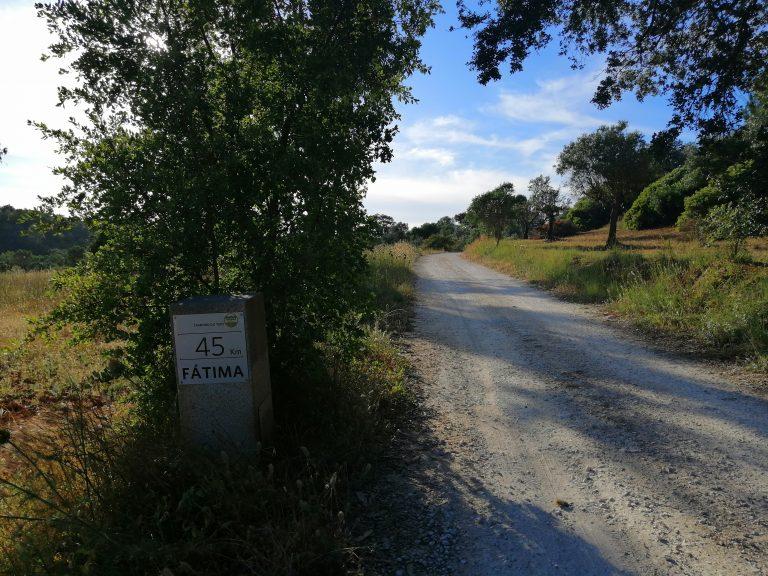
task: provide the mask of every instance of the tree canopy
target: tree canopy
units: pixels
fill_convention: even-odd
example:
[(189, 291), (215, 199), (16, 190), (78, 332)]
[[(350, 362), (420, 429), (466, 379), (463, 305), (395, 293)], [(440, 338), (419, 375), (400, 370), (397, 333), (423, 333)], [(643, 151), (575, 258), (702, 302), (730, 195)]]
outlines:
[(375, 214), (370, 217), (373, 236), (375, 243), (392, 244), (406, 239), (409, 228), (407, 224), (402, 222), (396, 222), (391, 216), (383, 214)]
[(610, 227), (606, 245), (610, 247), (616, 244), (616, 228), (619, 215), (636, 197), (652, 178), (650, 156), (647, 144), (642, 134), (636, 131), (626, 132), (627, 122), (620, 122), (614, 125), (605, 125), (598, 128), (595, 132), (582, 135), (563, 149), (558, 159), (557, 172), (567, 176), (571, 190), (581, 196), (590, 198), (596, 202), (610, 207)]
[(543, 215), (548, 225), (547, 230), (547, 240), (554, 240), (554, 225), (556, 217), (566, 206), (565, 198), (559, 189), (552, 186), (550, 176), (540, 175), (529, 182), (529, 201), (536, 210)]
[(275, 368), (294, 361), (298, 345), (339, 324), (361, 298), (359, 274), (365, 265), (363, 250), (369, 239), (361, 200), (375, 161), (389, 162), (397, 115), (392, 98), (412, 99), (402, 80), (423, 67), (418, 57), (420, 41), (437, 6), (430, 0), (378, 0), (290, 2), (212, 0), (96, 0), (37, 4), (38, 11), (58, 38), (49, 55), (62, 58), (78, 85), (58, 90), (61, 102), (80, 104), (88, 119), (65, 130), (39, 125), (45, 135), (56, 138), (67, 161), (58, 171), (68, 180), (61, 193), (47, 201), (50, 208), (67, 208), (94, 227), (101, 243), (71, 279), (68, 300), (57, 309), (58, 317), (127, 344), (128, 365), (140, 375), (151, 368), (170, 383), (168, 303), (195, 294), (264, 292)]
[(476, 196), (472, 201), (469, 208), (469, 212), (476, 216), (489, 233), (496, 239), (497, 245), (503, 236), (505, 229), (511, 224), (514, 217), (515, 206), (520, 201), (514, 194), (514, 187), (512, 183), (506, 182), (488, 192)]
[(569, 57), (574, 67), (583, 66), (583, 59), (595, 54), (605, 54), (605, 73), (592, 99), (601, 108), (620, 99), (625, 91), (633, 91), (640, 100), (648, 96), (667, 95), (675, 112), (671, 122), (675, 127), (690, 126), (709, 132), (721, 132), (738, 120), (741, 107), (740, 96), (753, 91), (768, 66), (768, 3), (758, 0), (726, 0), (715, 2), (648, 0), (544, 0), (533, 2), (492, 0), (480, 3), (480, 8), (471, 7), (463, 0), (458, 0), (461, 26), (474, 30), (475, 43), (471, 66), (478, 71), (479, 81), (484, 84), (501, 77), (500, 67), (506, 62), (512, 73), (522, 70), (524, 60), (531, 52), (545, 48), (557, 35), (561, 53)]

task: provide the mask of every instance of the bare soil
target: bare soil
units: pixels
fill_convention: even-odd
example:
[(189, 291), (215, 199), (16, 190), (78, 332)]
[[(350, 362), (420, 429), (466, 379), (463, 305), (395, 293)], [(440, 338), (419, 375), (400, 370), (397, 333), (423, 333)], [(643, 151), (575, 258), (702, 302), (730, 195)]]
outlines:
[(374, 524), (371, 539), (379, 553), (371, 571), (390, 574), (541, 575), (768, 575), (768, 402), (761, 391), (749, 388), (720, 366), (662, 352), (626, 329), (600, 318), (593, 307), (561, 301), (535, 287), (462, 259), (459, 254), (434, 254), (419, 260), (415, 326), (407, 344), (422, 385), (424, 417), (418, 429), (400, 440), (406, 463), (386, 476), (374, 497), (381, 503), (384, 518)]

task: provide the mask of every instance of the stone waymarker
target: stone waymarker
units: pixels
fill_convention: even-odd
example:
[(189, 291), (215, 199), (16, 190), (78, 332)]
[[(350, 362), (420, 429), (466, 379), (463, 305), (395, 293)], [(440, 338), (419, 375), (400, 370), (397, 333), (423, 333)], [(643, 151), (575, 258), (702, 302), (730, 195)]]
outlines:
[(261, 294), (247, 295), (193, 297), (171, 305), (171, 314), (176, 364), (181, 430), (183, 439), (193, 445), (217, 449), (254, 450), (259, 442), (270, 443), (272, 428), (272, 403), (263, 298)]

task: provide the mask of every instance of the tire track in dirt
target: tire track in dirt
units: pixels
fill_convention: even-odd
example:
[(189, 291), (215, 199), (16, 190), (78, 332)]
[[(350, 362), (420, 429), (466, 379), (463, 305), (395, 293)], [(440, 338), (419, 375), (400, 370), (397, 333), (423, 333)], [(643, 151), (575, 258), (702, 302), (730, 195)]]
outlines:
[(411, 345), (414, 362), (425, 382), (426, 404), (434, 415), (430, 428), (449, 456), (441, 478), (442, 496), (457, 526), (453, 572), (467, 574), (660, 574), (744, 575), (768, 573), (768, 403), (762, 398), (735, 386), (711, 366), (658, 353), (628, 333), (607, 325), (585, 306), (566, 303), (528, 285), (466, 261), (454, 253), (423, 257), (417, 266), (419, 300)]

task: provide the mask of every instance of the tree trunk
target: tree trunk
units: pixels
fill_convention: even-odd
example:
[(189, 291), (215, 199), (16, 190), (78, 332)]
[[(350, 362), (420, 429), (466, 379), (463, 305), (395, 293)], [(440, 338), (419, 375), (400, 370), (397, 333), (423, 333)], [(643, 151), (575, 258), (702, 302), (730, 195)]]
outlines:
[(616, 236), (617, 228), (617, 223), (619, 215), (619, 208), (618, 204), (614, 202), (611, 207), (609, 232), (605, 248), (612, 248), (616, 246), (617, 242)]
[(549, 218), (549, 224), (547, 234), (547, 240), (549, 241), (553, 241), (554, 239), (554, 215)]

